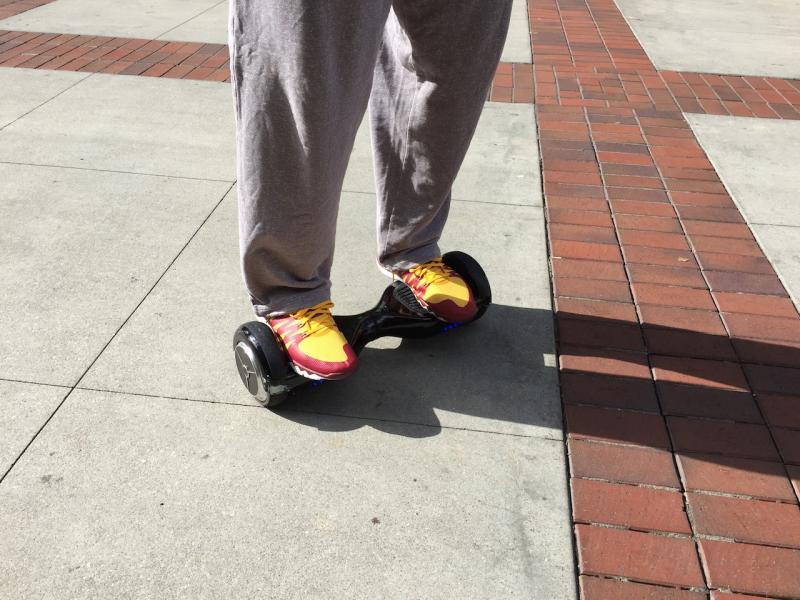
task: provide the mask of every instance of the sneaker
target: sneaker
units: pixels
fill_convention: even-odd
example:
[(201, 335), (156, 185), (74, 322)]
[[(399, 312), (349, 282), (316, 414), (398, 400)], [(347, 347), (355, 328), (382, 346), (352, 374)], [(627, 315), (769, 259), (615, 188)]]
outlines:
[(477, 307), (472, 292), (467, 284), (461, 276), (443, 262), (441, 257), (396, 274), (397, 277), (409, 286), (419, 303), (441, 320), (451, 323), (460, 323), (472, 320), (477, 313)]
[(268, 318), (267, 323), (275, 334), (281, 339), (294, 369), (300, 375), (313, 380), (328, 379), (342, 379), (356, 370), (358, 360), (355, 353), (337, 326), (331, 313), (334, 304), (329, 300), (308, 308), (299, 310), (284, 316)]

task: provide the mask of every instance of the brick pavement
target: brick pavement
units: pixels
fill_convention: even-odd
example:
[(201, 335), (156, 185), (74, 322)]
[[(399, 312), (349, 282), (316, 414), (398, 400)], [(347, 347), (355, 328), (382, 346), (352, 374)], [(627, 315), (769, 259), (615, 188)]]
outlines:
[(683, 116), (682, 111), (797, 119), (800, 81), (657, 71), (611, 0), (531, 0), (531, 16), (537, 122), (539, 126), (557, 320), (561, 378), (571, 467), (573, 508), (583, 598), (705, 598), (746, 598), (721, 591), (785, 598), (800, 598), (800, 512), (797, 505), (800, 432), (796, 416), (800, 403), (800, 317)]
[[(501, 102), (536, 102), (557, 325), (559, 364), (570, 463), (575, 535), (583, 599), (742, 600), (753, 597), (800, 598), (800, 316), (683, 116), (683, 112), (800, 120), (800, 81), (776, 78), (659, 71), (650, 61), (612, 0), (529, 0), (534, 65), (504, 63), (499, 66), (489, 99)], [(0, 65), (224, 81), (228, 79), (226, 49), (223, 45), (0, 31)], [(42, 2), (0, 3), (1, 16)]]

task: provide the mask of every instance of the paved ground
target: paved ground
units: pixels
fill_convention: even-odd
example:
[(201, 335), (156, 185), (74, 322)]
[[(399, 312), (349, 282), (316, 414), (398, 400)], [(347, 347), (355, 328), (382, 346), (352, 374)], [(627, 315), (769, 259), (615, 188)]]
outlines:
[[(248, 314), (236, 267), (235, 198), (224, 29), (225, 3), (190, 0), (114, 6), (87, 0), (5, 0), (0, 12), (0, 67), (0, 85), (0, 168), (3, 184), (2, 277), (8, 284), (0, 303), (0, 396), (7, 407), (0, 443), (0, 521), (10, 533), (0, 545), (2, 597), (162, 597), (249, 597), (268, 589), (274, 597), (486, 597), (575, 598), (577, 585), (584, 600), (732, 600), (800, 598), (800, 319), (795, 304), (800, 288), (796, 163), (800, 157), (797, 0), (716, 3), (543, 0), (515, 3), (511, 31), (473, 147), (453, 192), (456, 200), (444, 243), (474, 253), (490, 272), (497, 304), (481, 324), (426, 343), (382, 342), (369, 349), (357, 379), (316, 388), (279, 412), (262, 411), (242, 392), (231, 363), (228, 335)], [(372, 183), (366, 132), (361, 129), (344, 186), (333, 299), (343, 311), (360, 310), (385, 283), (372, 267)], [(433, 365), (437, 375), (423, 392), (409, 382)]]
[[(4, 183), (3, 222), (13, 224), (4, 240), (0, 376), (6, 414), (0, 462), (7, 473), (0, 490), (0, 521), (12, 533), (0, 547), (2, 597), (35, 597), (57, 589), (56, 597), (179, 597), (249, 597), (268, 589), (271, 597), (575, 597), (574, 571), (534, 119), (531, 105), (489, 104), (454, 192), (455, 201), (444, 244), (471, 252), (481, 260), (494, 282), (495, 306), (480, 326), (425, 343), (381, 342), (366, 352), (358, 379), (314, 390), (276, 414), (256, 407), (239, 383), (228, 343), (236, 324), (250, 317), (238, 270), (230, 89), (224, 84), (15, 69), (1, 70), (0, 169)], [(333, 295), (341, 311), (358, 311), (375, 301), (386, 282), (374, 266), (374, 190), (367, 132), (361, 129), (344, 188)], [(219, 5), (181, 25), (200, 5), (129, 6), (124, 30), (113, 28), (106, 5), (61, 0), (8, 21), (30, 18), (33, 25), (59, 31), (59, 13), (85, 33), (162, 36), (199, 26)]]
[(726, 0), (723, 4), (716, 0), (619, 0), (617, 4), (657, 68), (669, 70), (800, 78), (800, 45), (796, 42), (800, 36), (800, 0)]
[[(154, 0), (134, 0), (120, 5), (97, 0), (58, 0), (2, 21), (4, 28), (22, 31), (39, 31), (93, 35), (101, 34), (112, 36), (225, 44), (227, 40), (227, 24), (228, 0), (172, 0), (164, 3)], [(532, 61), (526, 0), (513, 0), (513, 18), (501, 61), (528, 63)]]

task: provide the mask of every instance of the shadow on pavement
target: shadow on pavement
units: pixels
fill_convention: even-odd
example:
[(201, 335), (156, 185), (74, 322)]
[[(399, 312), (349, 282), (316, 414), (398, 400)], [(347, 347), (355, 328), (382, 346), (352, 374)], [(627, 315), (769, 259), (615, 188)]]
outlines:
[[(427, 340), (405, 340), (395, 349), (365, 349), (360, 370), (352, 379), (301, 390), (277, 410), (282, 417), (328, 431), (332, 422), (317, 415), (339, 415), (371, 420), (367, 424), (394, 434), (421, 437), (435, 436), (443, 426), (504, 433), (559, 437), (562, 429), (562, 400), (571, 437), (702, 454), (705, 460), (728, 466), (740, 457), (748, 469), (773, 473), (774, 461), (800, 464), (800, 396), (800, 348), (791, 345), (688, 330), (665, 325), (643, 326), (633, 322), (559, 312), (557, 322), (561, 353), (560, 398), (552, 347), (554, 320), (551, 311), (493, 305), (482, 321)], [(340, 431), (361, 427), (358, 421), (342, 419)], [(397, 427), (397, 423), (423, 425), (419, 427)], [(770, 432), (767, 423), (781, 429)]]
[[(561, 420), (553, 351), (553, 320), (551, 311), (534, 310), (495, 305), (476, 324), (457, 328), (438, 336), (423, 340), (403, 340), (396, 349), (367, 348), (361, 353), (359, 371), (350, 379), (301, 389), (277, 411), (284, 417), (320, 428), (311, 413), (332, 414), (379, 420), (368, 424), (381, 428), (381, 422), (390, 422), (387, 431), (397, 432), (396, 422), (420, 424), (424, 427), (408, 428), (408, 434), (421, 437), (436, 435), (442, 429), (437, 410), (449, 413), (445, 426), (525, 434), (531, 425), (561, 430)], [(342, 422), (343, 428), (358, 428), (358, 423)]]

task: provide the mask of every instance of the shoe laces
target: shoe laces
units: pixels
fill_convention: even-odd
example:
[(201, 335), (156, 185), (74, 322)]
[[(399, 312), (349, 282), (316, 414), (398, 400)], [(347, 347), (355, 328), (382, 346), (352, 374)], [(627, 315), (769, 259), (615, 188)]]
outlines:
[(317, 305), (290, 313), (290, 316), (300, 324), (300, 330), (308, 335), (312, 335), (316, 332), (323, 329), (334, 329), (337, 327), (333, 318), (331, 311), (334, 305), (329, 299)]
[(453, 276), (454, 272), (449, 266), (445, 264), (441, 258), (437, 258), (412, 268), (410, 272), (429, 286), (439, 283), (447, 283), (448, 278)]

